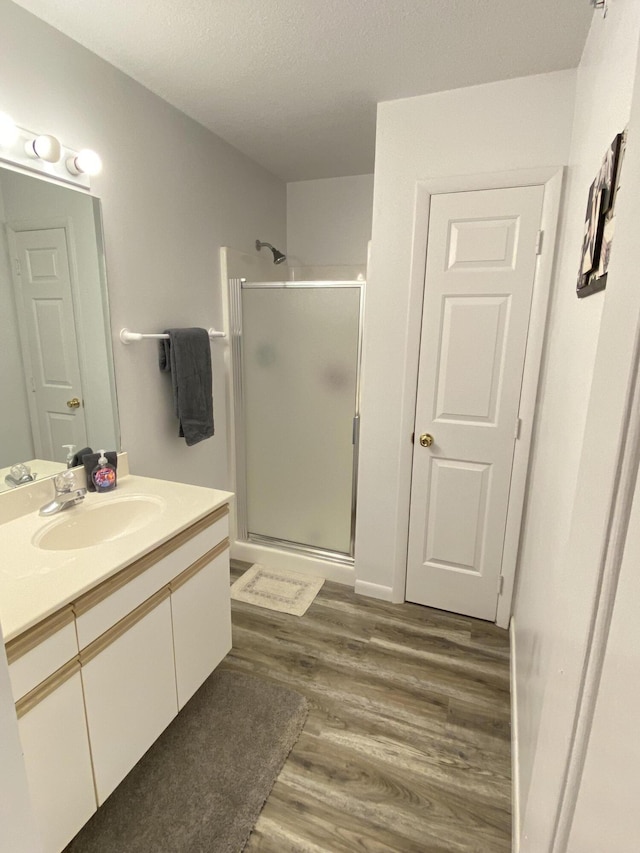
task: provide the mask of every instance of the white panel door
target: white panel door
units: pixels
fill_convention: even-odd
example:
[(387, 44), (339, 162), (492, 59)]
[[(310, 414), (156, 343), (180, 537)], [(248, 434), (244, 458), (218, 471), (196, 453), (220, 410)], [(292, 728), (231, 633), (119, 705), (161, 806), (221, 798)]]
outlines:
[(60, 461), (67, 459), (63, 444), (86, 445), (86, 431), (71, 285), (70, 265), (65, 228), (16, 231), (14, 235), (16, 255), (15, 276), (23, 355), (27, 380), (30, 385), (30, 407), (36, 457)]
[[(536, 263), (536, 243), (541, 215), (544, 187), (535, 186), (435, 195), (431, 201), (417, 401), (410, 520), (406, 600), (489, 620), (495, 620), (522, 378)], [(433, 437), (431, 446), (421, 446), (420, 435)]]

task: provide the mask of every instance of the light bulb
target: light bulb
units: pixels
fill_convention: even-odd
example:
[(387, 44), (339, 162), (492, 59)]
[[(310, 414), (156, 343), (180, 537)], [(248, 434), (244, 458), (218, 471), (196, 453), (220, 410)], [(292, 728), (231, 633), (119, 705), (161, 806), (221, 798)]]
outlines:
[(84, 149), (74, 156), (67, 159), (66, 163), (68, 171), (73, 175), (86, 174), (92, 176), (98, 174), (102, 168), (102, 163), (101, 159), (97, 153), (88, 149)]
[(14, 144), (18, 136), (18, 129), (10, 116), (5, 113), (0, 112), (0, 147), (4, 147), (7, 148)]
[(28, 156), (54, 163), (59, 162), (61, 155), (61, 145), (56, 137), (49, 135), (40, 135), (25, 143), (25, 150)]

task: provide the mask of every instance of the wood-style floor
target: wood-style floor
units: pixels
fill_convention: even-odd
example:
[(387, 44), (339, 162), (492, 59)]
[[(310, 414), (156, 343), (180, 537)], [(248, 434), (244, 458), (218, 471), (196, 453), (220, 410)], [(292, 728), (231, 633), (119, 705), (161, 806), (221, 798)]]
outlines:
[[(411, 604), (395, 605), (356, 595), (350, 588), (327, 581), (304, 617), (291, 616), (233, 601), (233, 649), (221, 666), (261, 675), (305, 694), (310, 704), (308, 720), (276, 783), (246, 847), (246, 853), (505, 853), (511, 850), (509, 653), (507, 632), (487, 623)], [(247, 565), (238, 563), (232, 568), (232, 581), (239, 577)]]

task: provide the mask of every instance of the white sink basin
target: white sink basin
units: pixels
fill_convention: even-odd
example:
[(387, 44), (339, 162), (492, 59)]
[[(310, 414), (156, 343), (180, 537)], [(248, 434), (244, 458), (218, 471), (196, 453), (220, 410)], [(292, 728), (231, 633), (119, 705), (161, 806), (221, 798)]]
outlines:
[(92, 547), (127, 536), (141, 529), (159, 516), (164, 507), (164, 501), (158, 497), (137, 495), (107, 498), (100, 504), (75, 506), (62, 511), (61, 516), (36, 533), (32, 539), (33, 545), (44, 550), (75, 550)]

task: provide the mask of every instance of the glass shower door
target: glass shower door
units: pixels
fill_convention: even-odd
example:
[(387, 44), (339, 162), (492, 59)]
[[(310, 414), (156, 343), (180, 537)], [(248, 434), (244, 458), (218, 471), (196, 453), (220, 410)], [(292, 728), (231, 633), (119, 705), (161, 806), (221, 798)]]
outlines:
[(362, 282), (355, 283), (244, 283), (241, 288), (243, 417), (244, 433), (246, 526), (249, 539), (262, 539), (345, 555), (352, 554), (355, 479), (354, 474)]

